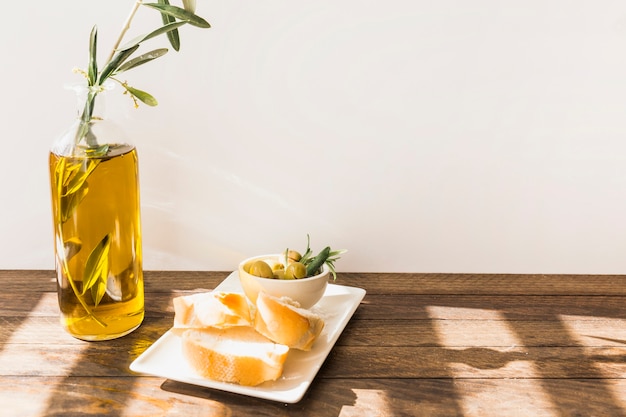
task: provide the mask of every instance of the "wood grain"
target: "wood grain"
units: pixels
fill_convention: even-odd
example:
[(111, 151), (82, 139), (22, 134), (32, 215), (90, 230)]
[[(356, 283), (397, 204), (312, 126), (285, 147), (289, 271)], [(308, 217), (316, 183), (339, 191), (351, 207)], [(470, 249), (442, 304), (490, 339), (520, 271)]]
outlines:
[[(369, 293), (378, 294), (430, 294), (537, 295), (617, 295), (622, 296), (626, 295), (626, 275), (545, 275), (501, 274), (383, 273), (361, 273), (339, 272), (336, 283), (366, 288)], [(145, 271), (144, 275), (146, 292), (167, 292), (173, 289), (181, 291), (189, 290), (212, 289), (228, 276), (231, 272), (223, 271)], [(0, 277), (5, 292), (31, 292), (54, 291), (55, 285), (54, 270), (2, 270)], [(30, 287), (26, 288), (22, 284), (24, 279), (28, 280)]]
[(111, 416), (256, 416), (263, 417), (286, 416), (368, 416), (391, 417), (414, 416), (454, 416), (473, 417), (496, 416), (624, 416), (624, 400), (614, 394), (626, 392), (626, 382), (622, 379), (548, 379), (544, 380), (512, 379), (335, 379), (314, 383), (302, 401), (296, 404), (284, 404), (226, 393), (153, 377), (132, 378), (32, 377), (26, 385), (20, 377), (2, 377), (0, 381), (0, 402), (5, 410), (11, 410), (11, 416), (78, 416), (88, 415)]
[(336, 283), (366, 288), (367, 294), (335, 346), (303, 400), (299, 403), (286, 405), (131, 373), (127, 366), (173, 325), (172, 297), (212, 289), (228, 276), (228, 272), (146, 271), (146, 319), (139, 329), (123, 338), (107, 342), (90, 343), (71, 338), (59, 326), (55, 279), (53, 271), (0, 271), (0, 282), (5, 290), (0, 295), (0, 404), (14, 416), (70, 416), (74, 415), (147, 416), (186, 415), (235, 416), (239, 415), (286, 416), (626, 416), (626, 288), (624, 276), (341, 273)]

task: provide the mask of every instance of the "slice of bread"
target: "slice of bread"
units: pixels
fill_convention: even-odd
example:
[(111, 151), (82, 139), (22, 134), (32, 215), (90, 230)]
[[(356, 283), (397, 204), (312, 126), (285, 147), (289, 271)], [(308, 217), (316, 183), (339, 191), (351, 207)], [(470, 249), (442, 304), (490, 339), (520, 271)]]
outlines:
[(286, 345), (275, 344), (255, 331), (252, 327), (244, 326), (238, 326), (221, 329), (213, 328), (184, 330), (181, 338), (183, 355), (191, 366), (199, 375), (214, 380), (235, 383), (247, 386), (255, 386), (267, 381), (277, 380), (282, 375), (283, 367), (289, 349)]
[(256, 303), (256, 312), (254, 320), (254, 326), (257, 331), (274, 342), (286, 345), (292, 348), (307, 351), (311, 349), (314, 342), (321, 332), (324, 326), (324, 321), (319, 315), (315, 314), (308, 310), (299, 307), (299, 304), (286, 297), (279, 298), (260, 291)]
[(245, 297), (242, 293), (235, 293), (216, 291), (212, 291), (177, 297), (173, 299), (174, 311), (175, 311), (174, 324), (174, 328), (195, 328), (216, 327), (221, 328), (233, 326), (251, 326), (252, 322), (249, 305)]

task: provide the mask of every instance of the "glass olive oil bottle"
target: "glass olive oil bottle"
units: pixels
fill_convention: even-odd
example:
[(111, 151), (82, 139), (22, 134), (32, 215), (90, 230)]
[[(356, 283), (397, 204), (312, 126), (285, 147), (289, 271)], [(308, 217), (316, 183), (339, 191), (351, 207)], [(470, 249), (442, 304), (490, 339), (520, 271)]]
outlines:
[(128, 145), (110, 146), (106, 155), (95, 157), (80, 157), (62, 156), (50, 153), (50, 171), (55, 235), (58, 296), (62, 325), (75, 337), (88, 340), (100, 340), (118, 337), (128, 333), (138, 327), (143, 319), (144, 311), (139, 190), (138, 185), (138, 163), (136, 149)]
[(138, 161), (136, 148), (120, 138), (124, 136), (103, 118), (93, 116), (89, 121), (79, 120), (53, 147), (49, 155), (49, 165), (53, 218), (58, 297), (62, 325), (74, 337), (86, 340), (105, 340), (120, 337), (131, 332), (141, 324), (144, 316), (144, 303)]
[[(130, 98), (136, 108), (141, 103), (154, 107), (159, 103), (151, 94), (130, 85), (124, 80), (126, 72), (163, 56), (168, 52), (167, 47), (144, 51), (142, 42), (164, 35), (173, 49), (178, 52), (180, 45), (179, 28), (186, 25), (206, 29), (212, 27), (205, 19), (195, 14), (195, 1), (183, 1), (182, 7), (175, 6), (166, 1), (150, 2), (135, 1), (105, 62), (98, 63), (98, 30), (95, 24), (89, 35), (87, 68), (77, 68), (73, 71), (85, 78), (83, 82), (73, 88), (78, 95), (78, 118), (69, 130), (52, 147), (49, 158), (58, 294), (62, 323), (68, 332), (78, 338), (89, 340), (104, 340), (123, 336), (139, 326), (144, 317), (144, 304), (138, 170), (136, 149), (114, 130), (108, 132), (108, 124), (102, 113), (102, 103), (105, 93), (114, 86), (121, 86), (125, 97)], [(161, 16), (161, 24), (154, 30), (125, 42), (131, 22), (140, 8), (149, 9)]]

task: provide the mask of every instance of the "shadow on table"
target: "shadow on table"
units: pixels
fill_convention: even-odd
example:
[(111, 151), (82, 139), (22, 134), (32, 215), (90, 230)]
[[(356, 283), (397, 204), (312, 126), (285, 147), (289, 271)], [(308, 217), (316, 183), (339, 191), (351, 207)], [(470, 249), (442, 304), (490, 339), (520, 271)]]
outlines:
[[(557, 354), (527, 358), (533, 362), (537, 371), (541, 377), (539, 382), (557, 410), (571, 410), (569, 411), (559, 411), (558, 415), (569, 416), (572, 411), (577, 411), (578, 415), (604, 415), (616, 417), (626, 415), (625, 410), (620, 407), (621, 401), (616, 397), (612, 388), (607, 382), (607, 377), (598, 366), (599, 363), (615, 363), (626, 364), (626, 355), (606, 354), (591, 354), (586, 347), (579, 344), (575, 337), (558, 315), (544, 318), (543, 324), (554, 339), (560, 341), (553, 351)], [(524, 346), (532, 346), (536, 341), (536, 332), (532, 323), (517, 320), (513, 317), (509, 317), (508, 324)], [(508, 316), (505, 310), (503, 315)]]
[[(118, 417), (128, 415), (128, 404), (137, 399), (136, 388), (138, 377), (129, 370), (130, 364), (160, 337), (171, 325), (172, 318), (167, 313), (172, 297), (166, 293), (156, 296), (146, 293), (146, 313), (142, 325), (130, 334), (114, 340), (92, 342), (76, 341), (84, 346), (64, 377), (56, 383), (43, 415), (50, 416), (90, 415)], [(157, 398), (146, 398), (143, 403), (148, 403), (149, 409), (168, 409), (170, 406)]]
[[(301, 402), (294, 404), (285, 404), (251, 398), (167, 380), (160, 386), (163, 390), (219, 403), (237, 415), (309, 416), (461, 416), (478, 412), (473, 407), (484, 408), (485, 415), (494, 415), (501, 402), (541, 410), (551, 416), (593, 415), (625, 416), (624, 410), (609, 377), (602, 372), (601, 364), (626, 364), (626, 356), (609, 348), (590, 353), (563, 320), (561, 316), (581, 316), (623, 319), (623, 312), (613, 306), (620, 300), (605, 298), (586, 298), (571, 304), (554, 305), (546, 298), (524, 297), (524, 302), (500, 297), (485, 297), (484, 304), (476, 303), (476, 297), (460, 297), (425, 298), (422, 305), (397, 305), (399, 298), (390, 298), (389, 316), (424, 322), (419, 335), (402, 337), (411, 342), (406, 345), (389, 344), (387, 350), (383, 340), (359, 333), (361, 320), (380, 319), (381, 304), (377, 303), (375, 312), (365, 308), (358, 310)], [(505, 351), (500, 347), (446, 346), (442, 341), (439, 327), (429, 313), (430, 306), (449, 307), (466, 311), (470, 320), (472, 309), (480, 308), (498, 311), (509, 329), (520, 343), (517, 350)], [(514, 368), (506, 368), (514, 362), (527, 363), (536, 370), (536, 378), (516, 379)], [(383, 347), (379, 357), (364, 357), (353, 353), (366, 351), (365, 346), (372, 343)], [(401, 378), (385, 378), (387, 368), (406, 370)], [(505, 369), (504, 374), (511, 373), (511, 378), (499, 376), (493, 379), (485, 371)], [(476, 369), (476, 376), (459, 377), (454, 370), (468, 366), (464, 374), (471, 375)], [(537, 336), (539, 323), (545, 338)], [(417, 370), (414, 365), (417, 361), (423, 362)], [(497, 395), (503, 392), (507, 393), (507, 399)], [(621, 340), (606, 340), (611, 343), (621, 343)]]
[(325, 379), (321, 381), (314, 381), (309, 390), (300, 402), (293, 404), (287, 404), (254, 398), (168, 380), (161, 385), (162, 390), (194, 399), (188, 401), (198, 401), (198, 406), (209, 406), (213, 403), (225, 407), (224, 414), (218, 415), (239, 416), (276, 416), (281, 417), (334, 416), (383, 417), (421, 416), (462, 416), (456, 402), (454, 382), (450, 380), (418, 380), (412, 379), (400, 380), (378, 379)]
[[(402, 317), (407, 320), (422, 320), (426, 324), (414, 343), (406, 346), (390, 346), (389, 351), (408, 352), (406, 356), (355, 359), (349, 355), (358, 347), (359, 321), (380, 317), (381, 305), (371, 315), (363, 308), (348, 325), (349, 340), (343, 335), (302, 401), (293, 405), (263, 400), (167, 380), (159, 386), (165, 392), (177, 394), (171, 398), (199, 411), (213, 409), (220, 415), (287, 416), (464, 416), (470, 399), (484, 407), (480, 397), (500, 383), (484, 378), (459, 378), (453, 371), (456, 364), (466, 365), (477, 370), (498, 370), (517, 360), (531, 363), (537, 371), (537, 379), (530, 381), (498, 378), (512, 387), (513, 401), (521, 402), (532, 399), (523, 389), (530, 383), (540, 386), (542, 398), (547, 401), (551, 416), (588, 415), (621, 416), (625, 413), (597, 363), (626, 363), (624, 355), (589, 354), (561, 319), (561, 315), (607, 316), (606, 300), (590, 300), (571, 306), (517, 305), (510, 298), (490, 304), (493, 299), (486, 298), (482, 308), (496, 310), (501, 313), (508, 327), (531, 354), (519, 351), (503, 351), (486, 347), (443, 346), (434, 318), (429, 318), (428, 307), (437, 306), (460, 308), (471, 312), (478, 304), (462, 297), (435, 297), (417, 305), (393, 306), (394, 317)], [(83, 402), (95, 407), (94, 414), (117, 416), (125, 415), (127, 404), (136, 397), (133, 391), (136, 379), (128, 370), (129, 364), (170, 327), (171, 314), (166, 321), (162, 315), (169, 307), (171, 294), (163, 294), (162, 298), (151, 300), (149, 306), (156, 316), (147, 316), (144, 325), (127, 337), (109, 342), (99, 342), (87, 348), (64, 380), (54, 390), (60, 394), (49, 402), (46, 415), (72, 415), (69, 407), (78, 405), (82, 396), (89, 397)], [(401, 360), (409, 368), (417, 359), (428, 362), (425, 375), (410, 369), (406, 377), (386, 379), (380, 370)], [(559, 346), (539, 346), (534, 321), (542, 323), (543, 328)], [(119, 375), (127, 376), (122, 387), (110, 387), (110, 381), (119, 381)], [(350, 375), (335, 374), (336, 363), (342, 363), (341, 370), (350, 369)], [(530, 321), (525, 310), (539, 311)], [(84, 386), (81, 377), (88, 377)], [(420, 358), (422, 351), (429, 352)], [(98, 377), (94, 387), (94, 375)], [(493, 396), (494, 401), (503, 400)]]
[[(0, 353), (3, 351), (6, 345), (11, 339), (16, 331), (28, 320), (31, 314), (35, 311), (45, 295), (45, 291), (40, 291), (38, 295), (35, 291), (27, 289), (26, 291), (6, 291), (0, 292), (0, 304), (2, 323), (0, 327)], [(42, 283), (46, 281), (49, 285), (49, 292), (56, 291), (54, 275), (49, 271), (24, 271), (24, 273), (32, 274), (36, 276), (35, 280)]]
[[(334, 392), (324, 396), (316, 395), (316, 390), (313, 386), (300, 402), (293, 404), (288, 404), (240, 395), (178, 382), (167, 379), (161, 386), (163, 390), (174, 393), (193, 397), (207, 401), (214, 401), (227, 408), (227, 415), (238, 415), (289, 416), (338, 416), (344, 406), (353, 406), (357, 398), (352, 389), (345, 387), (334, 386)], [(329, 381), (324, 381), (325, 386), (328, 386)], [(337, 398), (341, 398), (341, 402), (337, 402)]]
[[(626, 411), (622, 408), (623, 402), (615, 393), (620, 390), (611, 385), (611, 378), (616, 384), (621, 378), (621, 374), (612, 378), (601, 369), (601, 364), (626, 364), (626, 355), (621, 354), (624, 342), (618, 339), (595, 337), (600, 343), (594, 350), (581, 344), (579, 337), (589, 335), (575, 335), (562, 317), (583, 316), (593, 319), (624, 319), (624, 310), (615, 306), (622, 302), (620, 297), (591, 297), (581, 298), (571, 304), (551, 305), (548, 297), (524, 297), (524, 300), (531, 300), (529, 304), (518, 304), (514, 297), (485, 297), (484, 304), (476, 304), (476, 297), (446, 297), (432, 300), (414, 308), (420, 318), (431, 323), (424, 335), (420, 334), (421, 341), (426, 345), (435, 347), (427, 357), (419, 359), (429, 361), (428, 369), (436, 378), (450, 378), (458, 388), (451, 393), (457, 404), (456, 410), (449, 410), (451, 415), (464, 415), (463, 410), (477, 398), (496, 387), (495, 383), (490, 383), (488, 376), (481, 376), (478, 371), (503, 369), (513, 362), (525, 362), (531, 365), (536, 372), (536, 378), (516, 379), (514, 373), (508, 378), (498, 377), (513, 393), (512, 401), (539, 401), (534, 405), (547, 407), (551, 416), (591, 415), (626, 416)], [(520, 342), (516, 351), (503, 351), (497, 348), (481, 347), (442, 346), (431, 318), (425, 314), (429, 306), (449, 307), (466, 311), (470, 320), (472, 309), (480, 308), (498, 311), (504, 319), (504, 323)], [(459, 378), (452, 370), (461, 363), (477, 370), (476, 380), (472, 377)], [(524, 387), (537, 388), (541, 401), (524, 391)], [(506, 400), (496, 395), (487, 395), (495, 404)], [(418, 405), (423, 394), (419, 394), (414, 398)], [(543, 337), (536, 334), (539, 326)], [(538, 305), (532, 305), (533, 299)]]

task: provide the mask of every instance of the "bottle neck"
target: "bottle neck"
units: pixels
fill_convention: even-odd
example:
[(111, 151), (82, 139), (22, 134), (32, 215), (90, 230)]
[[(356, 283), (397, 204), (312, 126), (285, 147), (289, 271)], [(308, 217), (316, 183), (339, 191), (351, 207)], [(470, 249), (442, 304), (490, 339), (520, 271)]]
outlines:
[(53, 152), (60, 155), (70, 156), (102, 157), (107, 155), (112, 148), (130, 144), (122, 130), (114, 123), (106, 117), (106, 101), (111, 89), (110, 85), (105, 88), (91, 89), (85, 84), (69, 87), (76, 93), (77, 103), (77, 117), (71, 128), (53, 145)]
[(114, 84), (110, 83), (106, 83), (104, 86), (94, 87), (90, 87), (83, 83), (84, 84), (75, 85), (68, 87), (75, 92), (77, 101), (77, 117), (86, 123), (91, 121), (92, 119), (101, 120), (105, 119), (106, 115), (106, 105), (108, 93), (114, 88)]

